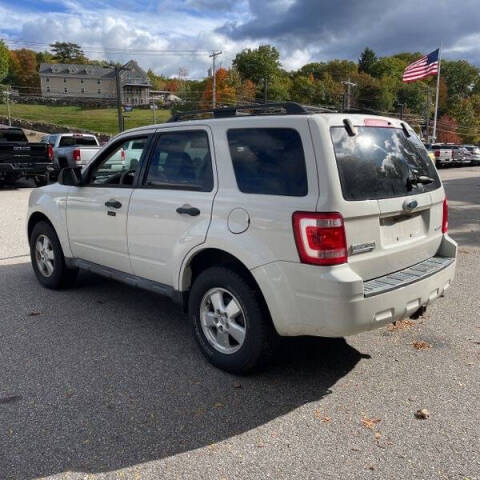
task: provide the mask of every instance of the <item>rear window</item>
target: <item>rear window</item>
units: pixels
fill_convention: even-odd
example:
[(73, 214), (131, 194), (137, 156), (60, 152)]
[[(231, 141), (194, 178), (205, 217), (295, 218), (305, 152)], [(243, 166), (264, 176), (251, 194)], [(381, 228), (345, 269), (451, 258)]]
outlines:
[[(440, 187), (440, 181), (433, 163), (420, 140), (413, 132), (408, 139), (400, 128), (358, 127), (358, 135), (349, 137), (344, 127), (332, 127), (331, 132), (344, 199), (353, 201), (388, 198), (415, 194), (431, 191)], [(433, 181), (427, 184), (415, 183), (415, 177), (424, 176), (430, 177)]]
[(81, 136), (70, 136), (66, 137), (61, 137), (59, 144), (60, 147), (71, 146), (97, 146), (97, 142), (96, 142), (95, 138), (91, 137)]
[(234, 170), (239, 190), (244, 193), (272, 195), (295, 196), (305, 196), (308, 190), (306, 168), (303, 147), (299, 133), (295, 129), (281, 128), (250, 128), (246, 129), (232, 129), (227, 132), (228, 142)]
[(0, 142), (26, 142), (28, 141), (22, 129), (0, 129)]

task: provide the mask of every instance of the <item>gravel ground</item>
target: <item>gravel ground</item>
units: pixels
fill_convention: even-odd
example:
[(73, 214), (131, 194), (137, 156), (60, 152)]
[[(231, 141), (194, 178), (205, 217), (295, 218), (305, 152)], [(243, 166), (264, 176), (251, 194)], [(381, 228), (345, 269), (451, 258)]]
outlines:
[[(451, 235), (461, 243), (456, 280), (446, 297), (433, 304), (423, 318), (396, 328), (385, 328), (343, 340), (293, 339), (285, 342), (276, 362), (267, 372), (246, 378), (234, 377), (208, 366), (195, 346), (184, 318), (169, 300), (88, 274), (82, 274), (76, 289), (57, 293), (40, 288), (28, 262), (23, 220), (30, 188), (0, 191), (0, 479), (64, 478), (71, 479), (265, 479), (397, 479), (480, 479), (480, 323), (478, 286), (480, 266), (480, 167), (442, 170), (449, 198)], [(428, 419), (416, 419), (413, 413), (424, 408), (431, 412)]]

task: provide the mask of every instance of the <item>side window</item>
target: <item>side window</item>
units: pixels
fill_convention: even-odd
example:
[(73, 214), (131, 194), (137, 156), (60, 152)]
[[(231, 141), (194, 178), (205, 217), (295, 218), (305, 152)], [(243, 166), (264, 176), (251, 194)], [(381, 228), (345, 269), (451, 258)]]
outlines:
[[(88, 184), (93, 185), (132, 185), (134, 178), (139, 166), (140, 159), (147, 143), (148, 137), (137, 137), (139, 138), (129, 139), (116, 145), (113, 151), (110, 151), (89, 173), (89, 179)], [(136, 147), (133, 154), (131, 147), (133, 143)]]
[(308, 185), (304, 153), (300, 135), (296, 130), (288, 128), (251, 128), (247, 129), (232, 129), (227, 132), (230, 153), (239, 190), (244, 193), (291, 196), (305, 196), (308, 192)]
[(184, 190), (211, 191), (213, 187), (213, 176), (208, 136), (205, 131), (197, 130), (195, 131), (188, 131), (165, 133), (159, 135), (157, 144), (151, 160), (145, 180), (144, 185), (153, 187)]

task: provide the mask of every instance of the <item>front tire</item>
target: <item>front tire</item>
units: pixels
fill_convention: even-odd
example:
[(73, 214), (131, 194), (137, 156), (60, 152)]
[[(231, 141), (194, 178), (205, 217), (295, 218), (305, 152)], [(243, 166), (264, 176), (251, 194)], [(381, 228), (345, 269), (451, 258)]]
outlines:
[(190, 293), (188, 306), (189, 316), (193, 328), (194, 336), (202, 352), (209, 362), (220, 369), (237, 374), (246, 374), (264, 365), (273, 354), (276, 335), (268, 314), (258, 291), (254, 288), (241, 276), (232, 270), (222, 267), (211, 267), (200, 274), (194, 282)]
[(48, 222), (40, 221), (34, 227), (30, 239), (30, 249), (32, 266), (38, 281), (45, 287), (51, 289), (58, 289), (67, 288), (73, 285), (77, 276), (78, 270), (67, 267), (58, 236), (52, 226)]

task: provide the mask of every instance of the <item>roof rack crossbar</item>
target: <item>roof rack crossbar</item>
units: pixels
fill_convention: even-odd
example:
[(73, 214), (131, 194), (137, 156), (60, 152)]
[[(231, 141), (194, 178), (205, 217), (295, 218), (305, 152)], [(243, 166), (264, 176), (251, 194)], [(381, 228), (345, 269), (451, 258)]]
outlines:
[(277, 102), (273, 103), (240, 105), (228, 107), (180, 112), (176, 113), (167, 122), (176, 122), (182, 120), (194, 119), (195, 117), (206, 118), (204, 117), (215, 118), (225, 118), (246, 115), (267, 115), (278, 114), (295, 115), (330, 112), (335, 112), (335, 110), (323, 107), (309, 106), (304, 105), (294, 102)]

